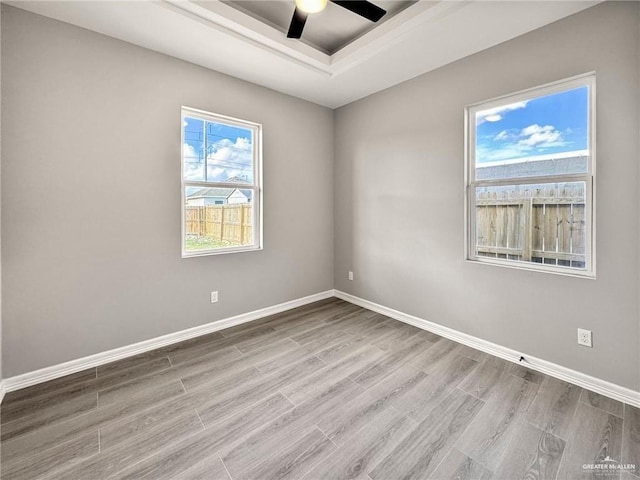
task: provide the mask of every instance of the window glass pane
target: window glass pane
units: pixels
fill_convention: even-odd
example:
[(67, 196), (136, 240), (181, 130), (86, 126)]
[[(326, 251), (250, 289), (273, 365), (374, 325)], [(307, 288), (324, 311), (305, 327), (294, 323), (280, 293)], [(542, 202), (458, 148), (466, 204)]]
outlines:
[(183, 120), (183, 139), (184, 137), (183, 150), (184, 180), (188, 181), (205, 181), (204, 170), (204, 152), (203, 148), (204, 144), (203, 140), (204, 134), (204, 121), (199, 119), (184, 117)]
[(221, 248), (250, 245), (254, 243), (253, 214), (253, 190), (238, 188), (215, 188), (185, 187), (185, 248), (187, 252), (191, 252)]
[(205, 125), (206, 135), (207, 181), (249, 184), (253, 182), (253, 132), (249, 129), (207, 121)]
[(485, 180), (583, 173), (588, 173), (588, 142), (589, 94), (587, 86), (478, 111), (475, 116), (476, 139), (475, 152), (476, 180)]
[(586, 182), (553, 183), (505, 186), (487, 186), (475, 188), (476, 219), (475, 224), (476, 252), (477, 256), (556, 265), (585, 269), (586, 265), (586, 245), (587, 237), (585, 203), (586, 199)]

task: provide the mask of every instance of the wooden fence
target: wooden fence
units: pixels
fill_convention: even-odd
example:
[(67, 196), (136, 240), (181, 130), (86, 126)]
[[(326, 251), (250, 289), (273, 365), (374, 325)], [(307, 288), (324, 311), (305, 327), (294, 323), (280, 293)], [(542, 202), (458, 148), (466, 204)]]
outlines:
[(210, 238), (233, 245), (244, 245), (252, 243), (253, 239), (252, 224), (252, 204), (235, 204), (228, 205), (187, 206), (185, 214), (186, 234), (193, 236)]
[(478, 255), (584, 268), (585, 264), (586, 228), (585, 221), (585, 198), (584, 185), (579, 183), (561, 185), (517, 187), (481, 187), (476, 190), (476, 243)]

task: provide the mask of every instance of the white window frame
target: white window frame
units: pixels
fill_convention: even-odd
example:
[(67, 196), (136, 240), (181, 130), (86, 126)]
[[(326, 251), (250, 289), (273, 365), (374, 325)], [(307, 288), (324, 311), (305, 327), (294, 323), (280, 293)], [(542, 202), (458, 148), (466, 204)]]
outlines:
[[(596, 150), (595, 139), (596, 75), (594, 71), (584, 74), (469, 105), (465, 109), (465, 256), (465, 260), (476, 263), (579, 277), (594, 278), (596, 274), (595, 263), (595, 180)], [(494, 180), (475, 180), (476, 150), (476, 113), (482, 111), (509, 104), (541, 97), (584, 86), (588, 87), (588, 109), (587, 132), (589, 157), (587, 173), (510, 178)], [(585, 217), (586, 221), (585, 269), (517, 260), (496, 258), (476, 255), (476, 200), (475, 189), (482, 186), (521, 185), (560, 182), (585, 182)]]
[[(262, 250), (263, 246), (262, 232), (263, 228), (262, 199), (263, 194), (262, 181), (262, 125), (257, 123), (217, 114), (189, 107), (181, 106), (181, 144), (180, 165), (181, 171), (180, 175), (181, 181), (181, 240), (182, 258), (186, 258), (244, 252)], [(252, 131), (253, 135), (252, 143), (253, 151), (253, 183), (249, 184), (203, 181), (194, 181), (186, 180), (184, 174), (185, 170), (184, 159), (184, 125), (185, 117), (193, 118), (238, 127)], [(193, 251), (186, 251), (186, 225), (185, 221), (186, 201), (185, 191), (187, 187), (218, 188), (240, 188), (253, 191), (252, 198), (252, 214), (253, 244)], [(205, 159), (205, 172), (207, 167)]]

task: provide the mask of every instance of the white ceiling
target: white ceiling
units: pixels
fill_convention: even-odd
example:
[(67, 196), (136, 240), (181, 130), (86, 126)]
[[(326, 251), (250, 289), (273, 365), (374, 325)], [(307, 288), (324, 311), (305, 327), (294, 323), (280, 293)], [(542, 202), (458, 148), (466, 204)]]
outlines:
[[(459, 59), (508, 40), (599, 3), (602, 0), (550, 1), (505, 0), (501, 1), (417, 1), (386, 21), (380, 23), (331, 56), (306, 43), (287, 38), (281, 30), (219, 0), (195, 1), (188, 0), (130, 1), (22, 1), (4, 2), (19, 8), (76, 25), (166, 54), (331, 108), (339, 107)], [(280, 0), (292, 6), (294, 0)]]

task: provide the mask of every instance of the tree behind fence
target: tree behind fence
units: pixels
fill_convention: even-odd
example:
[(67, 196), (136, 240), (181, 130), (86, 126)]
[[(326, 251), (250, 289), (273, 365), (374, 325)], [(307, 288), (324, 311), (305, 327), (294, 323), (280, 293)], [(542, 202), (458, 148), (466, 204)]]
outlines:
[(244, 245), (252, 243), (252, 204), (235, 204), (228, 205), (187, 206), (185, 212), (186, 235), (211, 238), (235, 245)]
[(586, 234), (584, 184), (580, 183), (554, 185), (532, 186), (527, 188), (501, 187), (482, 187), (476, 191), (476, 219), (477, 251), (478, 255), (564, 265), (584, 267)]

